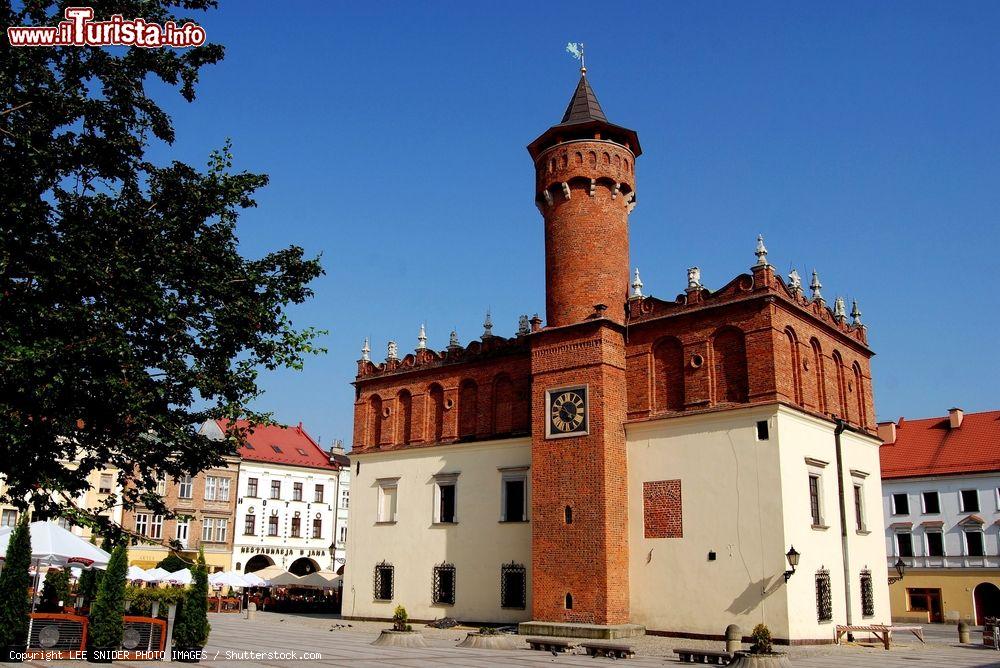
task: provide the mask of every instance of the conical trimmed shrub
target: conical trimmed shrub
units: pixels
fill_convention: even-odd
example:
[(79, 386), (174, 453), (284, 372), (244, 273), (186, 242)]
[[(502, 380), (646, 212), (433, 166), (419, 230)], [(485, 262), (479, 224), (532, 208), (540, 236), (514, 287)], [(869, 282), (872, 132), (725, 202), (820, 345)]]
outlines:
[(31, 604), (29, 594), (31, 579), (29, 572), (31, 560), (31, 540), (27, 513), (24, 513), (11, 535), (2, 571), (0, 575), (0, 651), (4, 652), (0, 660), (7, 660), (6, 648), (26, 647)]
[(207, 642), (210, 631), (210, 625), (207, 619), (208, 599), (208, 575), (203, 550), (199, 550), (198, 561), (192, 570), (193, 582), (183, 601), (181, 609), (177, 616), (174, 628), (173, 643), (179, 650), (190, 650), (203, 648)]
[(121, 646), (124, 630), (125, 591), (128, 565), (127, 545), (123, 541), (114, 548), (106, 571), (101, 581), (96, 599), (91, 608), (88, 635), (90, 647), (97, 649), (116, 649)]

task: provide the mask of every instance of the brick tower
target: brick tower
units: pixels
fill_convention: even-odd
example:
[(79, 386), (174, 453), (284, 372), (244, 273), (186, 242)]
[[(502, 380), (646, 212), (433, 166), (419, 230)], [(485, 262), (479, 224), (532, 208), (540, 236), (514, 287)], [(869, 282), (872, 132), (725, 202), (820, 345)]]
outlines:
[(527, 146), (536, 166), (536, 203), (544, 217), (547, 326), (531, 336), (532, 408), (532, 558), (533, 620), (540, 622), (586, 623), (611, 626), (629, 622), (627, 495), (625, 422), (626, 410), (624, 323), (629, 275), (628, 217), (634, 205), (634, 159), (641, 153), (635, 132), (608, 122), (590, 86), (584, 71), (562, 120)]

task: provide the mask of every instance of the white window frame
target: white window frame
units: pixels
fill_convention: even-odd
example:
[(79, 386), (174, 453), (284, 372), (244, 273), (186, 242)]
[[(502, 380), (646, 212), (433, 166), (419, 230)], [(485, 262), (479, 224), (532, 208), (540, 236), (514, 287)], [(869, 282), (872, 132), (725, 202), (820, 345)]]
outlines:
[(343, 490), (341, 497), (341, 508), (345, 509), (349, 509), (349, 490)]
[(114, 476), (110, 473), (101, 473), (100, 476), (98, 488), (98, 493), (103, 494), (109, 494), (113, 492), (114, 488)]
[(190, 475), (180, 476), (178, 480), (178, 498), (183, 499), (193, 499), (193, 477)]
[(178, 518), (176, 522), (175, 531), (175, 538), (185, 549), (188, 545), (190, 531), (190, 518)]
[(149, 538), (161, 539), (162, 537), (163, 521), (164, 519), (162, 515), (155, 514), (151, 516), (150, 525), (150, 531)]
[[(376, 480), (378, 488), (377, 523), (396, 523), (398, 515), (399, 493), (398, 489), (399, 477), (385, 478)], [(389, 490), (392, 490), (392, 502), (389, 508), (385, 507), (385, 502), (386, 496), (390, 493)]]
[(326, 489), (325, 484), (315, 483), (314, 486), (314, 503), (325, 503), (325, 495)]
[(853, 479), (852, 492), (856, 489), (860, 490), (859, 494), (855, 495), (854, 505), (859, 505), (861, 508), (855, 508), (855, 524), (857, 524), (857, 516), (860, 515), (860, 527), (856, 526), (856, 532), (861, 533), (868, 533), (867, 504), (865, 498), (865, 489), (864, 480)]
[(342, 543), (342, 544), (346, 543), (347, 531), (347, 526), (339, 526), (338, 542)]
[[(281, 532), (281, 526), (280, 519), (276, 512), (268, 517), (267, 522), (266, 535), (270, 537), (280, 536)], [(273, 523), (275, 526), (275, 532), (271, 533), (272, 518), (275, 518)]]
[[(939, 491), (935, 490), (927, 490), (920, 493), (921, 513), (925, 515), (929, 514), (934, 515), (941, 515), (941, 499)], [(928, 512), (924, 496), (928, 494), (933, 494), (937, 497), (938, 505), (938, 512)]]
[[(959, 498), (960, 512), (965, 513), (981, 512), (982, 505), (978, 489), (963, 489), (959, 491)], [(976, 498), (976, 503), (977, 507), (973, 509), (969, 509), (965, 507), (965, 497), (963, 493), (967, 491), (975, 492)]]
[[(987, 551), (986, 547), (985, 534), (983, 527), (971, 528), (967, 526), (962, 526), (962, 532), (963, 556), (973, 559), (985, 559)], [(968, 533), (976, 533), (980, 535), (983, 555), (971, 555), (968, 543)]]
[(228, 518), (216, 518), (215, 542), (224, 543), (226, 542), (228, 534)]
[[(901, 558), (912, 558), (916, 557), (916, 553), (912, 530), (896, 530), (894, 534), (893, 546), (894, 550), (894, 555)], [(899, 545), (899, 535), (910, 535), (911, 556), (902, 555)]]
[[(434, 487), (433, 500), (434, 504), (432, 517), (435, 524), (456, 524), (459, 522), (458, 515), (458, 482), (459, 472), (452, 472), (450, 473), (443, 473), (434, 475)], [(441, 491), (442, 486), (452, 486), (454, 489), (454, 511), (452, 521), (443, 523), (440, 515), (441, 507), (441, 500), (442, 496)]]
[[(269, 499), (274, 500), (281, 500), (282, 485), (280, 480), (271, 480), (269, 483)], [(277, 485), (277, 489), (275, 489), (275, 485)]]
[[(923, 545), (924, 549), (924, 556), (933, 559), (942, 559), (948, 556), (945, 535), (943, 528), (939, 529), (935, 528), (933, 529), (925, 529)], [(929, 548), (929, 536), (932, 534), (936, 534), (941, 536), (942, 555), (931, 555)]]
[(216, 500), (216, 496), (217, 482), (218, 478), (214, 476), (206, 476), (204, 496), (205, 500), (212, 501)]
[[(530, 467), (525, 466), (521, 467), (508, 467), (499, 469), (501, 475), (500, 488), (500, 522), (525, 522), (530, 521), (530, 489), (528, 471)], [(521, 519), (508, 519), (506, 516), (507, 500), (507, 481), (523, 480), (523, 515)]]
[(298, 502), (302, 502), (304, 498), (304, 483), (300, 482), (293, 482), (292, 493), (292, 501)]
[(136, 513), (135, 518), (135, 530), (139, 535), (146, 536), (148, 535), (149, 525), (149, 517), (148, 513)]
[(160, 473), (157, 478), (156, 487), (156, 493), (161, 496), (164, 496), (166, 493), (166, 474)]
[(202, 533), (201, 538), (202, 542), (213, 542), (214, 530), (215, 530), (216, 518), (208, 517), (202, 519)]
[[(890, 508), (892, 515), (897, 516), (910, 515), (910, 503), (909, 494), (906, 492), (895, 492), (890, 494), (890, 502), (891, 508)], [(903, 513), (898, 510), (896, 502), (896, 497), (897, 495), (906, 497), (907, 501), (907, 512)]]
[[(0, 520), (3, 520), (0, 526), (8, 526), (13, 527), (17, 525), (19, 514), (16, 509), (3, 509), (0, 515)], [(13, 516), (13, 521), (7, 521), (7, 518)]]

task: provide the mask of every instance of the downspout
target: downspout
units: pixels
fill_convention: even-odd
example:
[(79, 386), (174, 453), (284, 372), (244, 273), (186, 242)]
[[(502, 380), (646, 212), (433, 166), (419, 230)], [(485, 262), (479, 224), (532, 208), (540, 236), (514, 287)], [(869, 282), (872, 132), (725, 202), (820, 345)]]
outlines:
[(837, 476), (841, 532), (842, 556), (844, 575), (844, 586), (846, 617), (846, 624), (849, 626), (853, 624), (852, 600), (850, 582), (850, 564), (848, 540), (846, 502), (845, 498), (843, 464), (841, 435), (847, 428), (847, 424), (840, 418), (835, 418), (836, 427), (834, 433), (835, 441)]

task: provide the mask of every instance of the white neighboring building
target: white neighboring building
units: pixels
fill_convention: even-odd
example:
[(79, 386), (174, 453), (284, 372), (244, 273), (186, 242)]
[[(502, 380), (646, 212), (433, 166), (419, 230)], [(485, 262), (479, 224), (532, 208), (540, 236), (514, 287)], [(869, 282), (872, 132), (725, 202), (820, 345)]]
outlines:
[[(258, 426), (239, 450), (241, 458), (237, 489), (237, 498), (232, 565), (239, 572), (252, 572), (276, 564), (300, 576), (320, 570), (336, 570), (334, 544), (340, 470), (329, 455), (307, 434), (300, 423), (297, 427)], [(223, 438), (225, 424), (220, 421), (203, 424), (202, 432), (212, 437)]]
[(331, 449), (330, 458), (333, 463), (340, 467), (336, 500), (336, 522), (334, 536), (334, 570), (340, 573), (346, 562), (348, 533), (348, 523), (350, 496), (351, 460), (345, 453), (342, 441), (338, 440)]

